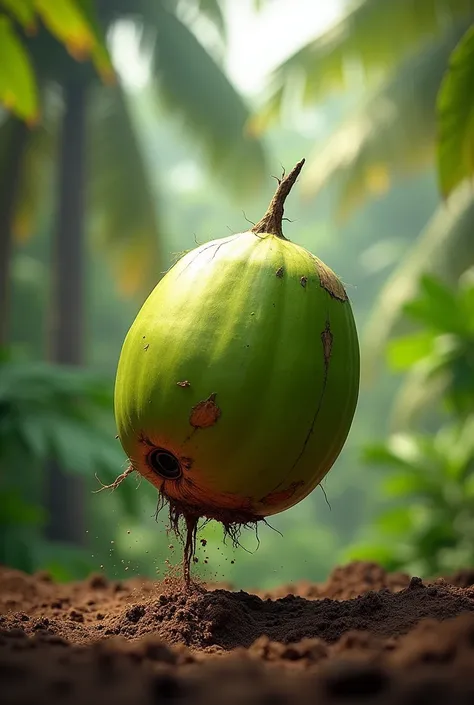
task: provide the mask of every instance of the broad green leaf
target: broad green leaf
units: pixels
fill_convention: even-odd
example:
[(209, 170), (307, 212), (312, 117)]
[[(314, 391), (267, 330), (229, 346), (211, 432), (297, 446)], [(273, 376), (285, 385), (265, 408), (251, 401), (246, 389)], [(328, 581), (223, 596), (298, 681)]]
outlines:
[(448, 196), (461, 181), (474, 173), (474, 24), (466, 33), (453, 52), (450, 58), (449, 67), (440, 89), (438, 100), (438, 120), (439, 124), (438, 153), (438, 168), (440, 187), (444, 196)]
[(418, 549), (422, 556), (431, 557), (445, 547), (455, 546), (459, 540), (459, 536), (456, 529), (453, 525), (452, 518), (448, 516), (440, 516), (440, 514), (432, 511), (427, 516), (427, 520), (426, 525), (417, 537)]
[(413, 528), (413, 508), (410, 506), (401, 506), (386, 511), (376, 520), (376, 524), (379, 530), (385, 533), (394, 534), (403, 534), (409, 531)]
[(27, 33), (33, 33), (36, 29), (36, 20), (34, 6), (34, 0), (0, 0), (0, 13), (3, 7), (9, 12), (11, 16), (23, 26)]
[(432, 484), (428, 481), (427, 474), (414, 471), (412, 472), (396, 472), (385, 480), (383, 484), (384, 492), (390, 497), (396, 498), (411, 495), (426, 496), (430, 490)]
[(419, 280), (420, 295), (405, 305), (403, 309), (405, 314), (440, 333), (464, 333), (463, 315), (456, 297), (450, 289), (432, 276), (424, 275)]
[(463, 480), (463, 477), (471, 462), (474, 461), (474, 417), (468, 418), (464, 423), (446, 426), (441, 428), (436, 435), (434, 441), (434, 445), (436, 450), (442, 459), (446, 479), (453, 478), (458, 483)]
[(59, 39), (66, 47), (72, 56), (79, 60), (91, 56), (96, 67), (103, 80), (107, 82), (114, 82), (114, 73), (104, 37), (96, 15), (96, 5), (94, 0), (0, 0), (0, 12), (2, 4), (11, 15), (24, 27), (27, 34), (35, 33), (37, 13), (51, 33)]
[(105, 45), (99, 38), (98, 27), (93, 13), (94, 9), (89, 0), (34, 0), (35, 7), (49, 31), (59, 39), (64, 44), (71, 55), (79, 61), (93, 55), (99, 69), (103, 75), (109, 75), (111, 67)]
[(162, 256), (163, 238), (158, 213), (157, 198), (152, 183), (152, 178), (145, 161), (137, 132), (126, 97), (120, 85), (103, 87), (92, 93), (90, 118), (91, 134), (88, 183), (90, 188), (91, 210), (94, 216), (89, 229), (95, 241), (104, 252), (117, 275), (120, 289), (126, 295), (138, 293), (142, 296), (147, 295), (156, 284), (164, 268)]
[(375, 444), (367, 445), (363, 450), (363, 459), (366, 463), (396, 467), (412, 471), (418, 469), (420, 461), (422, 462), (423, 458), (420, 452), (416, 439), (407, 435), (398, 434), (393, 436), (384, 444)]
[(180, 116), (189, 133), (194, 135), (205, 148), (203, 153), (216, 177), (223, 177), (233, 188), (235, 193), (253, 194), (261, 184), (266, 170), (264, 149), (261, 142), (246, 131), (246, 127), (250, 112), (244, 101), (216, 62), (199, 42), (191, 30), (175, 15), (157, 2), (151, 6), (145, 18), (144, 44), (153, 53), (153, 76), (160, 90), (160, 94), (168, 108)]
[(354, 81), (354, 68), (369, 78), (378, 78), (389, 73), (402, 60), (430, 42), (433, 37), (440, 37), (455, 19), (472, 17), (474, 12), (474, 2), (470, 0), (398, 0), (394, 3), (381, 0), (362, 0), (351, 7), (343, 18), (326, 32), (316, 38), (294, 54), (275, 70), (272, 80), (275, 92), (280, 90), (281, 86), (292, 82), (297, 72), (303, 72), (305, 79), (304, 96), (307, 103), (319, 100), (332, 90), (343, 88)]
[(459, 282), (459, 291), (460, 305), (462, 306), (465, 325), (467, 330), (474, 335), (474, 265), (471, 269), (464, 273)]
[(389, 341), (387, 348), (387, 358), (390, 368), (396, 371), (403, 371), (408, 369), (431, 353), (433, 348), (433, 334), (424, 331), (397, 338), (393, 340)]
[(38, 119), (38, 98), (36, 82), (31, 64), (25, 49), (14, 29), (12, 23), (8, 17), (0, 14), (0, 100), (6, 108), (29, 123), (34, 124)]
[(467, 497), (474, 500), (474, 468), (472, 468), (470, 474), (465, 481), (464, 486), (465, 493)]

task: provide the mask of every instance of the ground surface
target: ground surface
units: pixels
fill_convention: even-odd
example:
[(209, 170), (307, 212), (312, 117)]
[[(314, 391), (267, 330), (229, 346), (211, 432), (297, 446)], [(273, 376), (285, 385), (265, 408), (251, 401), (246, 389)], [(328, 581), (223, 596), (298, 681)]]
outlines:
[(456, 705), (474, 703), (474, 570), (429, 583), (401, 574), (388, 575), (375, 564), (357, 563), (336, 569), (325, 584), (291, 584), (269, 594), (249, 594), (216, 587), (208, 590), (198, 587), (186, 593), (178, 582), (110, 582), (98, 575), (80, 584), (56, 585), (45, 575), (30, 576), (0, 568), (0, 699), (3, 705), (75, 703), (111, 705), (164, 703), (241, 705), (328, 704), (342, 703)]

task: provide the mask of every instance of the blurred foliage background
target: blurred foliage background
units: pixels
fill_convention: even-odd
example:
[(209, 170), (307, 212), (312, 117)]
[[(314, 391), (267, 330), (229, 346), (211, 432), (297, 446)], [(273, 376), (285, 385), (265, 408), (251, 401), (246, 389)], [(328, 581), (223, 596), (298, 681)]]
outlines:
[(113, 492), (94, 492), (127, 467), (115, 435), (112, 398), (114, 373), (124, 335), (147, 294), (178, 255), (198, 243), (243, 230), (262, 215), (274, 188), (273, 175), (305, 156), (308, 164), (288, 207), (287, 237), (315, 252), (342, 277), (350, 293), (361, 337), (363, 369), (361, 396), (354, 424), (344, 451), (323, 484), (330, 507), (319, 489), (298, 506), (274, 518), (258, 535), (244, 534), (241, 549), (223, 545), (219, 525), (205, 526), (207, 565), (201, 548), (197, 570), (205, 579), (229, 581), (240, 588), (267, 587), (300, 579), (322, 580), (336, 563), (353, 558), (374, 560), (427, 577), (474, 564), (474, 205), (471, 179), (474, 165), (474, 0), (327, 0), (323, 7), (306, 0), (26, 0), (0, 0), (0, 418), (0, 562), (31, 572), (44, 568), (63, 581), (101, 569), (114, 578), (140, 574), (160, 577), (180, 556), (180, 546), (166, 535), (166, 517), (155, 517), (156, 490), (131, 478)]

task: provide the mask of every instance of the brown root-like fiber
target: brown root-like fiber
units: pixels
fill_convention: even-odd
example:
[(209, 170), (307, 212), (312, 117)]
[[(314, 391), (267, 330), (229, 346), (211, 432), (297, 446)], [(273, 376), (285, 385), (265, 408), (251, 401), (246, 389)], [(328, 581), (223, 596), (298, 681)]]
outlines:
[(196, 550), (197, 533), (200, 519), (205, 521), (216, 520), (222, 525), (224, 534), (224, 543), (229, 537), (235, 547), (239, 546), (239, 540), (242, 530), (258, 526), (258, 522), (264, 522), (264, 518), (237, 511), (212, 508), (207, 512), (205, 507), (187, 505), (166, 496), (165, 492), (160, 490), (156, 513), (157, 517), (163, 509), (168, 508), (169, 514), (168, 530), (176, 536), (183, 546), (183, 577), (186, 588), (191, 586), (191, 569)]

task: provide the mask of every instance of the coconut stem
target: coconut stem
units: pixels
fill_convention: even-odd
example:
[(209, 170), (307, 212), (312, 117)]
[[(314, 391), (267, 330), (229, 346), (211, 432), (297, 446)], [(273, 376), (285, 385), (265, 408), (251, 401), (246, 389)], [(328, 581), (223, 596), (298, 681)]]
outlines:
[(279, 180), (279, 184), (277, 189), (264, 216), (250, 231), (256, 234), (261, 233), (270, 233), (286, 240), (282, 231), (282, 224), (284, 212), (284, 203), (294, 184), (305, 162), (305, 159), (301, 159), (287, 176)]

